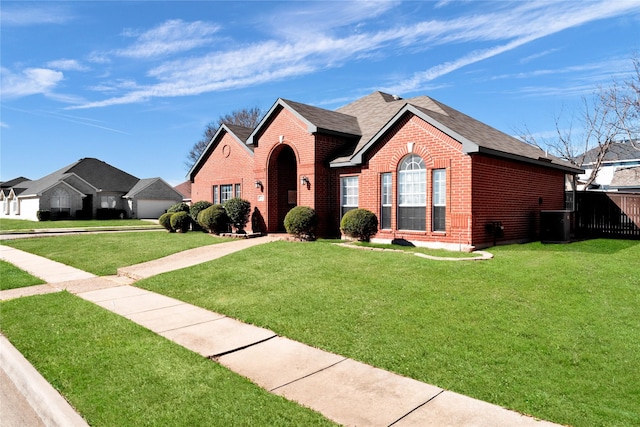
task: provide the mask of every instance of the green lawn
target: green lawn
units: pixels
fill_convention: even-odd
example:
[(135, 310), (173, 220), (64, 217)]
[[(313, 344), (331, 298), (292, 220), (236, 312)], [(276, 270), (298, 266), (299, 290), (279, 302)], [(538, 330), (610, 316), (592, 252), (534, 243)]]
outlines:
[(45, 282), (29, 274), (7, 262), (0, 260), (0, 290), (4, 290), (37, 285), (42, 284)]
[(440, 262), (388, 252), (360, 251), (320, 242), (310, 243), (279, 242), (256, 247), (180, 272), (170, 273), (144, 280), (137, 285), (270, 329), (282, 335), (407, 376), (558, 423), (579, 426), (640, 426), (640, 382), (637, 371), (640, 364), (640, 242), (596, 240), (563, 245), (544, 245), (537, 243), (492, 248), (494, 260), (475, 262)]
[(64, 395), (92, 426), (292, 426), (323, 426), (332, 424), (322, 416), (266, 391), (215, 363), (161, 337), (119, 316), (65, 292), (6, 301), (1, 303), (1, 330), (50, 383)]
[(72, 220), (50, 221), (35, 221), (12, 219), (6, 219), (0, 219), (0, 232), (15, 231), (28, 231), (44, 229), (69, 228), (97, 228), (106, 227), (110, 228), (117, 227), (129, 227), (133, 226), (140, 227), (158, 228), (158, 225), (151, 222), (137, 219), (95, 220)]
[(123, 233), (110, 233), (87, 235), (70, 235), (3, 241), (2, 244), (42, 256), (80, 269), (100, 276), (116, 274), (118, 268), (136, 264), (163, 257), (181, 251), (197, 247), (214, 244), (231, 240), (200, 232), (179, 233), (157, 232), (127, 232)]

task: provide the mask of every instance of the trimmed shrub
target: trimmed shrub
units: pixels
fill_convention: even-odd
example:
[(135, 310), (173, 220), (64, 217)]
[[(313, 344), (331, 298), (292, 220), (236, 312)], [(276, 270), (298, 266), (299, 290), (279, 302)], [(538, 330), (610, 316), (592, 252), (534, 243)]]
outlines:
[(195, 231), (203, 230), (202, 229), (198, 222), (198, 216), (200, 212), (209, 207), (212, 206), (212, 203), (207, 201), (200, 201), (193, 203), (190, 209), (189, 213), (192, 220), (192, 229)]
[(314, 234), (317, 223), (317, 215), (315, 210), (306, 206), (296, 206), (289, 211), (285, 217), (284, 221), (284, 225), (287, 232), (288, 233), (302, 240), (314, 240), (315, 238)]
[(51, 220), (51, 212), (48, 210), (40, 210), (36, 213), (39, 222), (40, 221), (47, 221)]
[(244, 233), (244, 229), (249, 219), (251, 211), (251, 205), (249, 201), (239, 198), (233, 198), (226, 201), (223, 205), (231, 223), (236, 229), (236, 233)]
[(218, 204), (209, 207), (201, 211), (198, 215), (198, 224), (205, 230), (211, 233), (218, 234), (228, 230), (229, 218), (223, 206)]
[(378, 219), (374, 213), (366, 209), (359, 208), (348, 211), (343, 217), (341, 221), (340, 226), (342, 233), (352, 238), (362, 241), (368, 242), (370, 238), (376, 234), (378, 230)]
[(172, 232), (176, 231), (172, 228), (171, 223), (171, 218), (174, 214), (168, 212), (161, 215), (158, 220), (160, 225), (166, 229), (171, 232)]
[(182, 202), (173, 205), (167, 209), (167, 213), (169, 213), (186, 212), (187, 214), (190, 212), (190, 208), (188, 204)]
[(191, 219), (188, 213), (183, 211), (182, 211), (171, 214), (170, 222), (171, 226), (175, 231), (184, 233), (188, 232), (191, 223)]

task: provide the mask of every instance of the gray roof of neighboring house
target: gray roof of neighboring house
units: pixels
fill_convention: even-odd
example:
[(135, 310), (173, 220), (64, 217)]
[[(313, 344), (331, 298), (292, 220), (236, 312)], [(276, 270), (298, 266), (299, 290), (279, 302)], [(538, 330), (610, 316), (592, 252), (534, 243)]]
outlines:
[(63, 181), (73, 173), (97, 189), (101, 189), (105, 191), (121, 192), (124, 193), (129, 191), (132, 187), (138, 183), (139, 179), (98, 159), (92, 158), (85, 158), (56, 171), (42, 178), (30, 182), (22, 194), (27, 195), (37, 195), (51, 187), (57, 183)]
[(640, 188), (640, 166), (633, 167), (625, 168), (620, 168), (615, 171), (611, 182), (609, 186), (611, 187), (626, 188), (630, 187), (635, 188)]
[(28, 185), (29, 179), (24, 177), (19, 177), (7, 181), (1, 182), (0, 183), (0, 188), (5, 188), (20, 187), (24, 187)]
[[(628, 140), (624, 142), (618, 142), (612, 143), (604, 157), (604, 162), (615, 162), (640, 159), (640, 150), (636, 149)], [(591, 149), (582, 155), (576, 158), (577, 163), (587, 165), (591, 164), (595, 162), (600, 151), (600, 147), (596, 147)], [(640, 146), (640, 142), (635, 144)]]
[(128, 193), (123, 196), (125, 198), (134, 198), (143, 191), (150, 186), (158, 182), (165, 186), (169, 190), (175, 193), (176, 197), (183, 198), (182, 194), (172, 187), (162, 179), (158, 177), (152, 178), (141, 179), (130, 189)]

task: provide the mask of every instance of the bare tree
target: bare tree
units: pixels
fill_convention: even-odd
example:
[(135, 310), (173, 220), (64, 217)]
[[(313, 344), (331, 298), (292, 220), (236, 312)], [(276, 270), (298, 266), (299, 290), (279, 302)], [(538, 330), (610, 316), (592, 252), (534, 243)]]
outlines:
[(198, 160), (219, 128), (224, 124), (230, 124), (254, 129), (263, 117), (263, 112), (257, 107), (253, 107), (234, 111), (218, 118), (217, 122), (211, 122), (207, 124), (200, 140), (194, 144), (188, 154), (187, 160), (185, 162), (187, 169), (191, 169)]
[[(583, 166), (586, 162), (590, 164), (591, 171), (585, 183), (585, 188), (593, 183), (612, 144), (619, 141), (628, 140), (633, 147), (640, 150), (640, 142), (638, 138), (640, 134), (640, 58), (636, 54), (632, 59), (635, 71), (630, 78), (622, 83), (614, 82), (610, 87), (597, 90), (591, 98), (583, 98), (583, 105), (579, 121), (584, 133), (576, 137), (573, 131), (573, 116), (568, 128), (561, 126), (560, 114), (555, 117), (556, 136), (552, 138), (536, 138), (525, 125), (524, 130), (516, 130), (524, 141), (572, 163), (579, 167)], [(585, 155), (588, 153), (595, 153), (595, 157)]]

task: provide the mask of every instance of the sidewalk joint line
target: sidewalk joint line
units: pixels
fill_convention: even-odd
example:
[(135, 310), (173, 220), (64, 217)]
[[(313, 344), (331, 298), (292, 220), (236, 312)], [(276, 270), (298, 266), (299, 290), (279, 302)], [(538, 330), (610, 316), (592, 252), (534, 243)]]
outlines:
[(256, 342), (240, 347), (220, 353), (214, 354), (210, 356), (206, 357), (211, 360), (217, 362), (217, 358), (233, 353), (246, 349), (251, 347), (265, 342), (277, 337), (278, 335), (274, 333), (274, 335)]
[(331, 368), (337, 365), (338, 364), (343, 362), (349, 358), (344, 357), (343, 359), (336, 362), (332, 364), (318, 370), (310, 373), (301, 377), (288, 382), (271, 389), (268, 391), (272, 392), (278, 389), (286, 386), (291, 384), (309, 377), (323, 371)]
[(436, 398), (440, 395), (446, 390), (443, 389), (435, 395), (433, 396), (423, 403), (419, 405), (396, 420), (390, 424), (389, 425), (388, 427), (391, 427), (396, 424), (400, 421), (419, 409), (427, 404)]
[[(219, 318), (201, 321), (202, 322), (193, 323), (185, 326), (181, 326), (156, 332), (157, 333), (159, 334), (178, 330), (193, 326), (200, 325), (225, 319), (230, 317), (226, 316), (224, 316)], [(213, 356), (207, 356), (208, 358), (215, 357), (215, 355)], [(132, 313), (135, 314), (137, 313)], [(214, 313), (217, 314), (219, 313)], [(128, 319), (131, 320), (133, 319)]]

